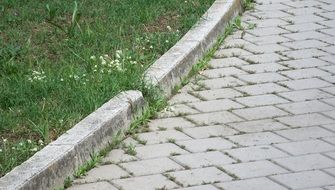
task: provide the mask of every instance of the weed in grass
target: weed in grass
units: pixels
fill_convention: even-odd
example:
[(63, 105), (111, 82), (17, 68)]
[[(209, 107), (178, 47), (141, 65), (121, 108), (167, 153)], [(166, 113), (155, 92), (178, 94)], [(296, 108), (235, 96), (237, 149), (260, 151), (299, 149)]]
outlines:
[(132, 143), (128, 144), (125, 148), (125, 153), (130, 155), (135, 156), (137, 153), (135, 149), (136, 146), (133, 144)]

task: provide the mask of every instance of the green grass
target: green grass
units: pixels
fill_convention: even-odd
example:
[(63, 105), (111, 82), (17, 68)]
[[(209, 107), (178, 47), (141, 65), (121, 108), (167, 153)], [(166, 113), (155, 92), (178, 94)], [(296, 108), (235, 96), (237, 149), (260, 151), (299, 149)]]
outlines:
[(1, 0), (0, 5), (0, 136), (2, 140), (0, 144), (0, 176), (11, 170), (15, 166), (23, 162), (37, 151), (63, 133), (84, 117), (121, 91), (131, 89), (137, 89), (143, 91), (146, 99), (154, 99), (152, 91), (144, 85), (142, 75), (146, 68), (165, 52), (183, 36), (215, 0), (190, 0), (186, 1), (174, 0), (112, 0), (54, 1), (48, 0), (44, 1), (34, 0), (27, 1), (13, 0)]

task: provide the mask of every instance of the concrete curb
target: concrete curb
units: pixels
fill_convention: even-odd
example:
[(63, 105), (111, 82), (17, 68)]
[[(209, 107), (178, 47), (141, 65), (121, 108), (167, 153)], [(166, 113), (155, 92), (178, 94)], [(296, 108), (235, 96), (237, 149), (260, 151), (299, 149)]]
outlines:
[[(77, 168), (90, 159), (90, 153), (97, 152), (106, 146), (115, 132), (121, 129), (127, 129), (135, 116), (140, 114), (146, 105), (141, 92), (137, 91), (128, 91), (120, 93), (81, 121), (56, 140), (45, 147), (29, 159), (17, 167), (0, 179), (0, 190), (13, 190), (22, 189), (26, 190), (51, 189), (62, 186), (67, 176), (71, 176)], [(168, 97), (170, 96), (174, 87), (181, 82), (182, 78), (188, 74), (192, 67), (215, 42), (218, 36), (223, 33), (225, 25), (235, 16), (241, 11), (241, 0), (216, 0), (204, 15), (202, 20), (199, 22), (175, 45), (153, 64), (145, 73), (146, 81), (149, 82), (163, 90), (164, 94)]]
[(137, 91), (127, 91), (119, 94), (103, 105), (98, 109), (89, 115), (53, 142), (48, 145), (22, 164), (15, 168), (9, 173), (0, 179), (0, 189), (13, 190), (22, 189), (26, 190), (51, 189), (62, 186), (66, 177), (72, 175), (75, 169), (90, 159), (90, 153), (97, 152), (106, 146), (115, 132), (121, 129), (127, 129), (130, 125), (131, 121), (134, 116), (139, 115), (145, 106), (145, 102), (141, 92)]
[(194, 65), (215, 42), (219, 35), (223, 33), (226, 24), (242, 10), (241, 0), (216, 0), (204, 15), (202, 20), (197, 23), (191, 30), (184, 35), (182, 39), (157, 60), (153, 65), (149, 67), (145, 74), (145, 80), (154, 85), (154, 86), (158, 86), (164, 93), (167, 97), (171, 96), (172, 91), (175, 86), (181, 83), (182, 78), (188, 74)]

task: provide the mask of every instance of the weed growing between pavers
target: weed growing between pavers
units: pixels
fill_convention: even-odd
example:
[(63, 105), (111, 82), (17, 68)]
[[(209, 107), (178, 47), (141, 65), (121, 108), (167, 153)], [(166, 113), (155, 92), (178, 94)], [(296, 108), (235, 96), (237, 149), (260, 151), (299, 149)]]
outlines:
[(0, 176), (11, 170), (15, 166), (23, 162), (37, 151), (71, 127), (81, 119), (93, 111), (121, 91), (131, 89), (142, 90), (146, 88), (143, 84), (142, 75), (146, 68), (165, 52), (187, 32), (198, 19), (208, 8), (214, 0), (194, 0), (190, 1), (168, 0), (151, 0), (96, 1), (92, 0), (82, 1), (43, 1), (33, 0), (29, 1), (2, 0), (0, 5), (0, 136), (2, 140), (0, 144)]

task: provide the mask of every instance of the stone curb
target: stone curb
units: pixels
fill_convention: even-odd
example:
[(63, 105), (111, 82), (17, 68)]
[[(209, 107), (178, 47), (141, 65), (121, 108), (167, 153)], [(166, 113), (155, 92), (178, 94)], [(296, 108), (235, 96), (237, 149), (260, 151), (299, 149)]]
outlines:
[(192, 67), (206, 52), (216, 41), (220, 34), (224, 32), (225, 25), (242, 10), (241, 0), (216, 0), (213, 4), (207, 11), (199, 22), (189, 31), (184, 35), (182, 39), (157, 60), (153, 65), (149, 67), (145, 74), (145, 80), (154, 85), (154, 86), (158, 86), (164, 93), (167, 97), (171, 96), (173, 88), (177, 85), (181, 83), (182, 78), (186, 76), (191, 71)]
[[(141, 92), (137, 91), (128, 91), (120, 93), (81, 121), (56, 140), (45, 147), (29, 159), (17, 167), (0, 179), (0, 190), (12, 190), (22, 189), (26, 190), (51, 189), (62, 186), (66, 177), (72, 175), (77, 168), (90, 159), (90, 153), (97, 152), (106, 146), (115, 132), (121, 129), (127, 129), (130, 125), (132, 118), (140, 114), (146, 105), (145, 101)], [(156, 86), (162, 89), (166, 97), (170, 96), (174, 87), (181, 82), (182, 78), (188, 74), (192, 67), (215, 42), (218, 36), (223, 33), (225, 25), (235, 16), (241, 11), (241, 0), (216, 0), (204, 15), (202, 20), (195, 25), (191, 30), (184, 35), (182, 39), (161, 57), (146, 71), (145, 76), (146, 80)]]
[(49, 144), (29, 159), (17, 167), (0, 179), (0, 189), (13, 190), (21, 189), (28, 190), (51, 189), (62, 186), (66, 177), (72, 175), (77, 168), (90, 159), (90, 153), (97, 152), (103, 148), (111, 141), (111, 137), (119, 130), (126, 129), (130, 126), (132, 118), (136, 115), (139, 115), (145, 106), (145, 102), (141, 92), (137, 91), (127, 91), (119, 94), (103, 105), (98, 109), (89, 115), (64, 134), (60, 136), (57, 140)]

